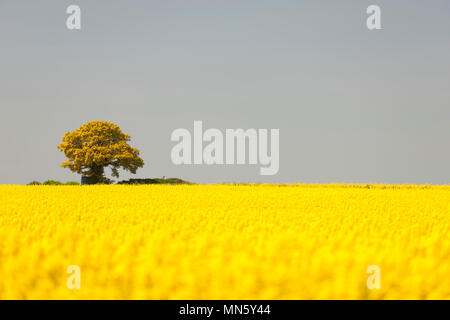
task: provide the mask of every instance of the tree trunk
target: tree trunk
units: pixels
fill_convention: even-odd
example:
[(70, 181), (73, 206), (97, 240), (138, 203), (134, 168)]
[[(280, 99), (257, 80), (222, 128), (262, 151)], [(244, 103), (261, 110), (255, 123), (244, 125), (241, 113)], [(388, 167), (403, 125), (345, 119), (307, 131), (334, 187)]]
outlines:
[(97, 184), (99, 181), (97, 177), (93, 176), (82, 176), (81, 179), (81, 185), (90, 185)]
[(104, 167), (102, 166), (91, 166), (90, 168), (89, 166), (89, 171), (84, 174), (81, 179), (81, 183), (82, 185), (86, 184), (89, 185), (101, 183), (106, 183), (108, 179), (107, 180), (104, 176)]

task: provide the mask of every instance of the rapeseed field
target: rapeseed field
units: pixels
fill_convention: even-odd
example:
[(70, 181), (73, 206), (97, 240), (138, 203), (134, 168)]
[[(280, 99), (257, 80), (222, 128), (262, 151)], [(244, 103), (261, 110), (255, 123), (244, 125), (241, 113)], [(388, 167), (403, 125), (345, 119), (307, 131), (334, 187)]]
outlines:
[[(105, 185), (101, 186), (0, 186), (0, 299), (450, 299), (450, 186), (322, 185), (162, 185), (136, 186)], [(374, 265), (379, 268), (380, 289), (368, 289), (366, 268)], [(79, 289), (68, 287), (68, 266), (79, 266)]]

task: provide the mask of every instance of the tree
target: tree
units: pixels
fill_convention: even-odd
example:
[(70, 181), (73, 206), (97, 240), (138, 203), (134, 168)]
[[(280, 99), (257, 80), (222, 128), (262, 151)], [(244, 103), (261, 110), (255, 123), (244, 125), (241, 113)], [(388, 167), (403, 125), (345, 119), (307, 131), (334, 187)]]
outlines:
[(130, 136), (122, 132), (119, 126), (109, 122), (101, 121), (92, 121), (71, 132), (67, 132), (62, 138), (62, 142), (58, 147), (59, 150), (64, 152), (68, 160), (60, 165), (63, 167), (68, 167), (71, 171), (91, 178), (96, 183), (107, 183), (111, 181), (104, 174), (104, 170), (107, 166), (111, 168), (113, 177), (119, 177), (118, 169), (121, 168), (135, 174), (137, 169), (143, 167), (144, 163), (139, 156), (139, 150), (131, 147), (128, 143)]

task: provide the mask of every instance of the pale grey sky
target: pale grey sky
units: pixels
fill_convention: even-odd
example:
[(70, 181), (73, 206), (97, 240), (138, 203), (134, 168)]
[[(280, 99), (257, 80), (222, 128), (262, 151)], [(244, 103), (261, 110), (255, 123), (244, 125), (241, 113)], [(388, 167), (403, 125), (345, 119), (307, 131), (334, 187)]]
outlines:
[[(33, 180), (79, 180), (78, 176), (59, 166), (65, 157), (56, 147), (64, 133), (92, 120), (113, 121), (133, 137), (132, 144), (139, 149), (146, 164), (135, 177), (178, 177), (202, 183), (235, 182), (325, 182), (450, 184), (450, 0), (412, 1), (341, 0), (327, 1), (248, 0), (106, 1), (93, 0), (43, 1), (0, 0), (0, 141), (1, 151), (0, 184), (23, 184)], [(280, 128), (280, 170), (276, 176), (259, 176), (259, 166), (176, 166), (171, 163), (170, 152), (174, 144), (169, 137), (175, 128), (193, 128), (193, 120), (202, 120), (205, 128)], [(80, 5), (82, 12), (82, 31), (70, 31), (65, 27), (66, 9), (71, 4)], [(375, 3), (382, 8), (382, 30), (370, 31), (366, 28), (366, 7)]]

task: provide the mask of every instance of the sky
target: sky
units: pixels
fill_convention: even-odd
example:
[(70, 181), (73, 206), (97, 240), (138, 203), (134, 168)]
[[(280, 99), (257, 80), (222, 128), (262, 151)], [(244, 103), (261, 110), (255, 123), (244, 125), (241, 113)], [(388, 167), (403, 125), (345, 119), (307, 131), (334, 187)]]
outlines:
[[(134, 175), (122, 172), (120, 179), (156, 177), (177, 177), (200, 183), (245, 182), (294, 183), (450, 184), (450, 2), (446, 0), (415, 1), (347, 0), (323, 1), (258, 0), (238, 1), (234, 0), (104, 1), (97, 0), (47, 1), (0, 0), (0, 184), (23, 184), (35, 180), (80, 181), (79, 175), (59, 166), (66, 158), (57, 148), (63, 134), (93, 120), (111, 121), (132, 137), (131, 144), (139, 149), (146, 165)], [(260, 165), (173, 165), (170, 152), (175, 144), (169, 138), (176, 128), (193, 129), (194, 120), (202, 120), (204, 128), (230, 129), (247, 128), (280, 129), (280, 170), (273, 176), (260, 176)], [(369, 31), (366, 26), (366, 8), (372, 4), (380, 5), (382, 29)], [(68, 30), (66, 8), (73, 3), (81, 7), (81, 30)]]

